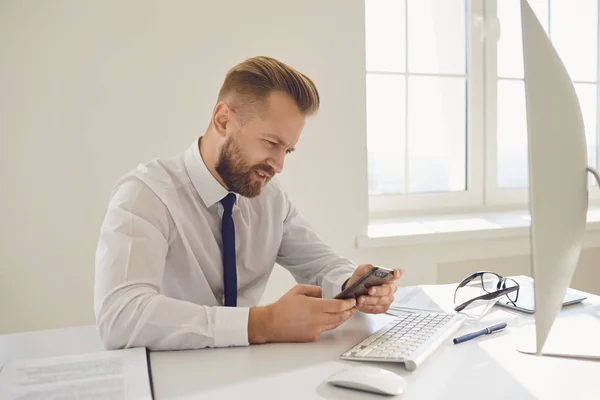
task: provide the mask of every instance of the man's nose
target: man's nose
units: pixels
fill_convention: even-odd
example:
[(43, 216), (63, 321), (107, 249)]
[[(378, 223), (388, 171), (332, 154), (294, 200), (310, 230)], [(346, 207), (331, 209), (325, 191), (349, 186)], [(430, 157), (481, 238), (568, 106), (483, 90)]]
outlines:
[(277, 156), (270, 159), (269, 165), (274, 169), (275, 173), (279, 173), (282, 172), (284, 165), (284, 159), (286, 154), (285, 149), (284, 151), (278, 152)]

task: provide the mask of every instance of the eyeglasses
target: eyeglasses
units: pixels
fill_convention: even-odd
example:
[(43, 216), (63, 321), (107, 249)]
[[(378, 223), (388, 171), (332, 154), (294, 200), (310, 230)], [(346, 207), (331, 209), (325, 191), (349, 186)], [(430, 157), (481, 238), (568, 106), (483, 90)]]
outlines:
[(464, 311), (474, 317), (480, 317), (488, 311), (502, 296), (506, 296), (510, 302), (514, 303), (518, 300), (519, 290), (519, 285), (514, 279), (503, 277), (493, 272), (485, 271), (481, 271), (472, 274), (459, 283), (455, 291), (454, 296), (455, 311), (459, 312)]

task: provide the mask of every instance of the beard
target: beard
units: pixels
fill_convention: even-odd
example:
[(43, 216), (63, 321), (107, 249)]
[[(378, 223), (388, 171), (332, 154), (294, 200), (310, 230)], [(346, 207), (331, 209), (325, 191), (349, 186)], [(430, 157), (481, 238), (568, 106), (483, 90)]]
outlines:
[[(233, 138), (234, 137), (230, 137), (223, 146), (219, 155), (216, 165), (216, 170), (229, 190), (237, 193), (245, 197), (252, 198), (258, 196), (262, 190), (263, 186), (270, 181), (275, 172), (274, 169), (267, 164), (259, 164), (251, 166), (246, 163), (241, 149)], [(270, 175), (264, 183), (254, 179), (254, 175), (261, 170), (266, 172)]]

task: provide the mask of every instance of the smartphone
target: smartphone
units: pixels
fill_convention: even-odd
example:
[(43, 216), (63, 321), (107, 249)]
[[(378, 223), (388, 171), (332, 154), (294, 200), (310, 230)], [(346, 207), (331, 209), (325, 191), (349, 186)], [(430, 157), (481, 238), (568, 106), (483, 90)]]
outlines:
[(358, 298), (359, 296), (368, 295), (368, 290), (370, 287), (383, 285), (394, 277), (393, 270), (381, 267), (373, 267), (350, 286), (346, 287), (344, 290), (334, 297), (336, 299)]

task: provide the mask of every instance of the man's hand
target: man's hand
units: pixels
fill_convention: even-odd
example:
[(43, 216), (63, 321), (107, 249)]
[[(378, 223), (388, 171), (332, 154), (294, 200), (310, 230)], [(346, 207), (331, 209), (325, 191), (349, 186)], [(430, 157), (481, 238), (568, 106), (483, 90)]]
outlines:
[[(386, 312), (394, 300), (394, 294), (397, 289), (396, 283), (394, 281), (400, 278), (404, 275), (404, 270), (400, 269), (394, 269), (394, 277), (389, 281), (383, 285), (369, 288), (369, 296), (359, 296), (357, 304), (357, 309), (362, 312), (376, 314)], [(365, 264), (358, 267), (348, 281), (346, 286), (347, 288), (373, 267), (371, 264)]]
[(276, 302), (266, 307), (254, 307), (250, 309), (248, 328), (248, 339), (250, 343), (281, 342), (308, 342), (317, 340), (322, 332), (336, 328), (353, 315), (356, 310), (356, 299), (339, 300), (335, 299), (322, 299), (321, 287), (308, 285), (296, 285)]

